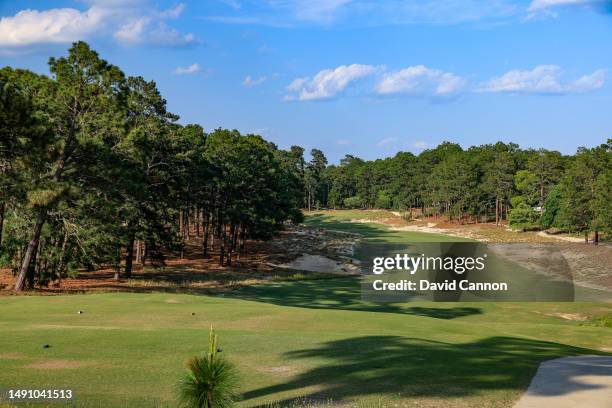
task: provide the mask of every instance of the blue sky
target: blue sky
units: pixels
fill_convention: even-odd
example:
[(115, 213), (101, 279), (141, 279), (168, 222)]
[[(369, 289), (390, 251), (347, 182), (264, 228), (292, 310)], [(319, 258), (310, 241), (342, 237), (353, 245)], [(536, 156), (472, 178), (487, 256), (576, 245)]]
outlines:
[(0, 1), (0, 64), (47, 73), (47, 57), (63, 55), (73, 40), (86, 39), (106, 60), (121, 67), (129, 75), (140, 75), (156, 81), (173, 112), (181, 116), (181, 123), (199, 123), (208, 131), (220, 126), (258, 133), (287, 149), (292, 144), (323, 149), (333, 163), (347, 153), (370, 159), (392, 155), (399, 150), (417, 152), (447, 140), (466, 146), (503, 140), (527, 147), (544, 147), (572, 154), (578, 146), (601, 144), (612, 136), (612, 2), (607, 0), (435, 0), (258, 0), (155, 1), (139, 0)]

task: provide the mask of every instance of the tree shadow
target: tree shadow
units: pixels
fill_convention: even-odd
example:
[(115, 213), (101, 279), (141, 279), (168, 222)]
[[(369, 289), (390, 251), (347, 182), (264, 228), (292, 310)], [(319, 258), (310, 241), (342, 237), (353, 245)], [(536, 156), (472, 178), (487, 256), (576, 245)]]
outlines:
[[(318, 348), (293, 351), (284, 354), (287, 361), (310, 359), (318, 362), (317, 366), (299, 374), (287, 382), (249, 391), (243, 394), (244, 400), (272, 396), (277, 393), (299, 390), (306, 387), (316, 387), (317, 391), (300, 397), (315, 400), (342, 400), (370, 396), (431, 397), (438, 398), (475, 396), (487, 390), (519, 390), (526, 389), (540, 362), (569, 355), (604, 354), (597, 351), (551, 342), (511, 337), (491, 337), (468, 343), (451, 343), (396, 336), (365, 336), (322, 343)], [(581, 389), (593, 387), (571, 379), (567, 379), (569, 389)], [(280, 406), (291, 404), (293, 400), (279, 401)], [(556, 389), (559, 395), (566, 393), (566, 389)]]
[(397, 303), (385, 303), (373, 302), (362, 299), (361, 294), (361, 277), (343, 277), (341, 278), (334, 278), (272, 283), (245, 287), (226, 293), (225, 296), (246, 300), (268, 303), (283, 306), (299, 307), (313, 309), (324, 309), (347, 310), (415, 315), (443, 319), (453, 319), (482, 313), (482, 309), (474, 307), (407, 307), (405, 302)]
[(410, 307), (405, 309), (404, 308), (404, 313), (420, 316), (442, 319), (451, 319), (473, 315), (482, 314), (482, 309), (474, 307), (460, 307), (446, 308), (424, 307)]

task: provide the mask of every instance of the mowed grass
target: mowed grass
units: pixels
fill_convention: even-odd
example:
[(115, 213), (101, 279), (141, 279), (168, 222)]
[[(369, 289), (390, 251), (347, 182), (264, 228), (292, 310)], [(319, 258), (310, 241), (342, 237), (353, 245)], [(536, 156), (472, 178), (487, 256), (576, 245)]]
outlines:
[[(383, 210), (375, 211), (353, 210), (340, 210), (334, 211), (329, 210), (325, 211), (313, 211), (308, 214), (305, 222), (308, 226), (333, 230), (360, 234), (366, 239), (371, 242), (403, 243), (408, 242), (450, 242), (471, 241), (470, 239), (450, 236), (441, 234), (394, 230), (389, 226), (375, 221), (396, 217), (392, 213)], [(368, 220), (372, 222), (351, 222), (351, 220)]]
[(561, 356), (612, 352), (612, 328), (579, 322), (582, 317), (600, 317), (612, 312), (607, 303), (428, 303), (378, 304), (361, 301), (357, 277), (281, 282), (255, 286), (217, 296), (118, 293), (43, 297), (28, 296), (0, 298), (0, 387), (31, 388), (70, 388), (76, 393), (76, 407), (136, 407), (175, 406), (174, 386), (189, 357), (205, 349), (211, 323), (218, 330), (224, 354), (238, 365), (242, 378), (240, 406), (314, 404), (340, 401), (359, 406), (395, 405), (428, 407), (511, 406), (528, 384), (541, 361)]

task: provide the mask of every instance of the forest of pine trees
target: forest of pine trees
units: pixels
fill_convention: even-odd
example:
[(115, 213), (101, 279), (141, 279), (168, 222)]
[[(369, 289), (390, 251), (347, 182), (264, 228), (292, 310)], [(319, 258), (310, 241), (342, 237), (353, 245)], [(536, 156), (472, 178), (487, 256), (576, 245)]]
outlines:
[(19, 291), (37, 284), (45, 285), (84, 268), (113, 267), (125, 277), (130, 277), (134, 258), (157, 260), (168, 250), (179, 254), (189, 233), (202, 236), (202, 253), (216, 246), (221, 266), (240, 258), (246, 239), (266, 239), (276, 233), (286, 221), (300, 222), (303, 190), (299, 158), (256, 135), (241, 135), (236, 131), (218, 129), (207, 135), (199, 125), (179, 126), (177, 116), (166, 110), (166, 103), (154, 83), (139, 77), (126, 77), (119, 68), (104, 61), (85, 42), (74, 43), (67, 57), (49, 60), (51, 76), (38, 75), (29, 71), (7, 68), (0, 69), (0, 244), (2, 264), (13, 269), (17, 277), (15, 289)]
[(269, 240), (287, 222), (302, 222), (302, 208), (382, 208), (414, 211), (459, 222), (508, 222), (521, 229), (554, 227), (562, 231), (594, 233), (596, 243), (601, 232), (610, 235), (612, 222), (612, 140), (593, 149), (582, 148), (572, 157), (552, 151), (520, 149), (517, 145), (500, 143), (462, 149), (459, 145), (446, 142), (417, 156), (403, 151), (391, 158), (367, 161), (348, 155), (337, 165), (329, 165), (323, 152), (313, 148), (310, 161), (305, 161), (303, 148), (294, 145), (287, 152), (256, 135), (221, 129), (206, 134), (200, 125), (179, 125), (177, 116), (167, 111), (165, 102), (154, 82), (138, 77), (127, 77), (119, 68), (104, 61), (84, 42), (72, 45), (66, 57), (49, 59), (50, 77), (11, 67), (0, 69), (0, 266), (13, 268), (17, 291), (58, 281), (79, 271), (112, 266), (117, 276), (131, 277), (133, 262), (158, 261), (167, 253), (181, 254), (186, 240), (193, 235), (201, 237), (203, 256), (214, 248), (221, 266), (238, 262), (248, 240)]
[(399, 152), (393, 157), (368, 162), (347, 154), (338, 165), (325, 166), (326, 160), (320, 151), (313, 149), (311, 162), (305, 164), (305, 185), (308, 190), (304, 199), (308, 207), (323, 208), (378, 208), (404, 210), (411, 214), (414, 209), (427, 216), (440, 217), (460, 223), (495, 222), (498, 226), (505, 220), (518, 229), (548, 229), (553, 227), (560, 231), (575, 233), (593, 233), (596, 244), (602, 231), (609, 235), (612, 231), (612, 139), (605, 144), (592, 148), (580, 148), (574, 156), (565, 156), (556, 151), (523, 149), (514, 144), (499, 143), (469, 147), (466, 151), (457, 144), (445, 142), (416, 156), (408, 152)]

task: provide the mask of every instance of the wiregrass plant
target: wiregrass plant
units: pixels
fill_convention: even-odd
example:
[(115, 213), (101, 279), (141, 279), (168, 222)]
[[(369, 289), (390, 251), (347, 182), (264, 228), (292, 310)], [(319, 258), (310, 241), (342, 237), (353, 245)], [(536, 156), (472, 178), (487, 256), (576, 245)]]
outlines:
[(237, 391), (239, 384), (238, 372), (234, 365), (220, 354), (222, 350), (218, 345), (218, 338), (212, 326), (209, 337), (209, 351), (200, 356), (192, 357), (187, 363), (188, 370), (180, 380), (177, 386), (178, 392), (179, 406), (186, 408), (225, 408), (232, 407), (237, 397)]

